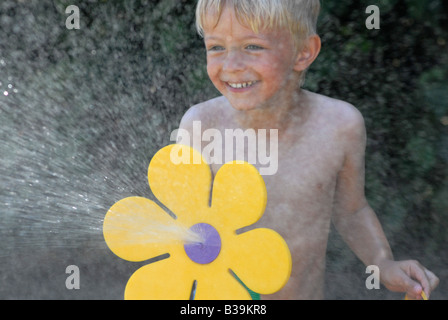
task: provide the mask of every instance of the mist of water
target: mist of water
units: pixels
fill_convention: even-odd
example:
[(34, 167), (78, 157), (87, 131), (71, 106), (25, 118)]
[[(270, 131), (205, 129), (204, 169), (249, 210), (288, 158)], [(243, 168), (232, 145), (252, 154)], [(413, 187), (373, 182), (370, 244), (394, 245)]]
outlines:
[[(1, 156), (0, 176), (2, 177), (0, 199), (2, 206), (2, 222), (0, 226), (0, 234), (2, 241), (1, 254), (7, 254), (11, 251), (24, 248), (36, 250), (40, 248), (55, 247), (81, 247), (85, 246), (104, 247), (104, 240), (102, 234), (102, 226), (105, 214), (111, 205), (126, 195), (138, 194), (150, 196), (149, 186), (145, 185), (146, 175), (142, 169), (140, 177), (129, 177), (118, 169), (114, 172), (109, 165), (99, 163), (94, 159), (112, 159), (120, 153), (113, 142), (96, 151), (94, 158), (80, 152), (79, 140), (56, 131), (57, 123), (56, 116), (35, 108), (10, 108), (6, 105), (2, 105), (2, 113), (0, 135), (2, 142), (0, 148)], [(159, 242), (161, 237), (158, 233), (166, 233), (167, 238), (184, 237), (187, 231), (175, 226), (173, 218), (173, 226), (155, 226), (146, 221), (142, 226), (148, 233), (148, 240), (153, 235)], [(124, 157), (117, 167), (135, 168), (131, 157)], [(139, 221), (135, 225), (142, 225)]]
[[(173, 113), (166, 106), (180, 105), (180, 100), (186, 108), (188, 103), (184, 96), (175, 98), (170, 96), (171, 86), (163, 88), (164, 83), (170, 82), (170, 75), (163, 75), (151, 61), (151, 54), (135, 57), (126, 37), (117, 35), (114, 30), (121, 26), (116, 11), (102, 11), (97, 6), (98, 15), (90, 27), (70, 32), (63, 27), (65, 19), (63, 8), (57, 3), (32, 1), (26, 4), (19, 4), (14, 1), (5, 1), (0, 5), (1, 25), (5, 35), (0, 42), (0, 211), (0, 256), (7, 256), (19, 250), (26, 252), (50, 248), (106, 248), (102, 232), (104, 216), (114, 203), (128, 196), (142, 196), (155, 200), (147, 183), (147, 167), (154, 153), (169, 142), (170, 133), (177, 124), (182, 110)], [(188, 241), (191, 237), (187, 229), (174, 226), (146, 226), (147, 234), (166, 233), (168, 238), (179, 237)], [(136, 37), (150, 37), (156, 31), (148, 29), (135, 34)], [(102, 31), (103, 41), (93, 43)], [(129, 5), (129, 18), (136, 9)], [(171, 66), (172, 72), (176, 72), (176, 68)]]

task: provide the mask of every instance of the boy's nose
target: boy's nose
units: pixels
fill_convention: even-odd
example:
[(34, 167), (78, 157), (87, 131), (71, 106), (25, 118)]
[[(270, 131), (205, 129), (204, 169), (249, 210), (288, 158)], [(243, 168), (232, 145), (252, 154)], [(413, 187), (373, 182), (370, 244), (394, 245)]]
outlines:
[(234, 50), (230, 50), (226, 57), (224, 62), (223, 65), (223, 71), (230, 72), (234, 72), (241, 71), (243, 70), (245, 66), (244, 59), (240, 53), (238, 51)]

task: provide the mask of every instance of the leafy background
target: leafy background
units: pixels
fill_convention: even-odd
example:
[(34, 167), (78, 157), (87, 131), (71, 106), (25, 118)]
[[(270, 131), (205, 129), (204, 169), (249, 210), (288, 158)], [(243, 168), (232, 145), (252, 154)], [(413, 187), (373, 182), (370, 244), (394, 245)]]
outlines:
[[(9, 245), (0, 256), (1, 298), (38, 299), (121, 299), (125, 282), (139, 265), (121, 261), (96, 243), (102, 238), (82, 231), (83, 223), (96, 222), (114, 202), (131, 195), (151, 197), (145, 179), (147, 164), (157, 150), (170, 142), (170, 135), (189, 106), (218, 95), (207, 77), (203, 45), (194, 28), (195, 0), (91, 0), (85, 1), (63, 0), (3, 0), (0, 4), (0, 94), (0, 102), (1, 174), (2, 226), (0, 236)], [(419, 260), (440, 277), (442, 283), (432, 298), (447, 299), (448, 181), (448, 89), (448, 2), (441, 0), (324, 1), (318, 29), (323, 41), (322, 52), (308, 73), (305, 87), (310, 90), (347, 101), (358, 107), (365, 117), (368, 133), (366, 190), (369, 201), (378, 214), (397, 258)], [(328, 248), (326, 293), (328, 299), (402, 299), (401, 295), (383, 289), (370, 291), (365, 288), (365, 269), (332, 229)], [(52, 218), (69, 212), (70, 219), (62, 220), (61, 231), (55, 235), (38, 233), (45, 225), (35, 223), (42, 216)], [(65, 288), (65, 266), (76, 263), (81, 269), (81, 290), (70, 291)], [(81, 9), (81, 27), (78, 31), (65, 29), (65, 8), (73, 3)], [(381, 30), (367, 30), (365, 8), (373, 3), (381, 9)], [(23, 234), (40, 238), (42, 245), (38, 250), (20, 243)], [(63, 232), (74, 222), (80, 231)], [(31, 214), (35, 219), (28, 225), (24, 222)], [(75, 194), (81, 194), (86, 201), (78, 202)], [(63, 234), (70, 236), (53, 246)], [(36, 181), (32, 187), (26, 181), (32, 178)], [(49, 201), (39, 201), (46, 194)], [(32, 205), (24, 203), (35, 199)]]

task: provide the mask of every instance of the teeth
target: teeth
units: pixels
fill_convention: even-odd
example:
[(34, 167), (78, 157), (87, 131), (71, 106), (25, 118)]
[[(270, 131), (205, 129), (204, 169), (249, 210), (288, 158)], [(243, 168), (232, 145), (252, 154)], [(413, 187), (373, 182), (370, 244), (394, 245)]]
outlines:
[(228, 83), (232, 88), (239, 89), (249, 87), (255, 84), (258, 81), (249, 81), (251, 82), (237, 83)]

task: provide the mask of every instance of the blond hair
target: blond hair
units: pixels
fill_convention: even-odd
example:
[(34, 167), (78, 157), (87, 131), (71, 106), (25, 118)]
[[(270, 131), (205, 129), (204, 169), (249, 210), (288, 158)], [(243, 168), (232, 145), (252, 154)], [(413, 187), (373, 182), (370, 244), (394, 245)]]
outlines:
[(228, 5), (233, 9), (238, 20), (241, 24), (249, 26), (256, 33), (263, 29), (277, 30), (287, 28), (291, 33), (298, 48), (300, 48), (303, 41), (312, 35), (317, 34), (317, 22), (320, 9), (320, 4), (319, 0), (199, 0), (196, 12), (196, 25), (198, 33), (204, 37), (204, 26), (206, 17), (210, 14), (216, 15), (216, 22), (217, 24), (225, 6)]

